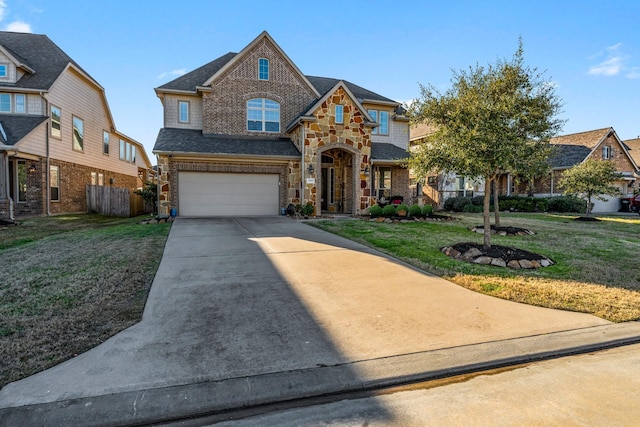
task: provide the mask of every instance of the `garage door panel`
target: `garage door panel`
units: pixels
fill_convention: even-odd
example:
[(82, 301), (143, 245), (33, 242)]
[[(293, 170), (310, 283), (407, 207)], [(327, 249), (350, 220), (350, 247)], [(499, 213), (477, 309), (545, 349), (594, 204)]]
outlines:
[(179, 214), (185, 216), (230, 216), (277, 215), (279, 211), (279, 176), (274, 174), (205, 173), (201, 172), (180, 172), (178, 189), (179, 209)]

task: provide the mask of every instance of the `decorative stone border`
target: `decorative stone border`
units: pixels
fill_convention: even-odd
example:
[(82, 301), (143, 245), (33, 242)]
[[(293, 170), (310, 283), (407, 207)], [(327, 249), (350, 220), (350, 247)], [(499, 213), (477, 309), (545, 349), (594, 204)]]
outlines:
[(437, 215), (438, 216), (418, 217), (377, 217), (368, 219), (369, 222), (384, 223), (401, 223), (420, 222), (424, 222), (435, 221), (433, 222), (448, 221), (455, 220), (456, 218)]
[(500, 267), (506, 267), (514, 269), (535, 269), (549, 266), (554, 264), (554, 262), (548, 258), (541, 256), (538, 260), (520, 259), (518, 260), (514, 259), (507, 262), (503, 259), (486, 256), (478, 248), (472, 248), (463, 253), (461, 253), (453, 247), (448, 246), (441, 249), (441, 252), (448, 256), (463, 261), (483, 265), (490, 265)]
[(170, 223), (174, 221), (174, 217), (169, 216), (169, 217), (150, 218), (150, 219), (140, 221), (139, 224), (155, 224)]

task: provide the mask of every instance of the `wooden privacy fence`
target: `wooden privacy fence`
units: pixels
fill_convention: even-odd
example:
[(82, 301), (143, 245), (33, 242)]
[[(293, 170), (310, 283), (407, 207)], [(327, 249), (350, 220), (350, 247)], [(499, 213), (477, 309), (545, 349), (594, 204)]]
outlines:
[(112, 216), (125, 217), (134, 216), (140, 213), (144, 210), (141, 197), (128, 188), (119, 188), (106, 186), (86, 185), (87, 213), (96, 213), (107, 216)]

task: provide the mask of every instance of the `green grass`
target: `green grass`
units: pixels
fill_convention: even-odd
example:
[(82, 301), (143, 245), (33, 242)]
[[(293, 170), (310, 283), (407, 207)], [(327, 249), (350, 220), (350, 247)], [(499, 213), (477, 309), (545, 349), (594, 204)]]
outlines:
[(482, 216), (478, 214), (455, 214), (457, 220), (436, 222), (380, 223), (365, 221), (314, 221), (315, 226), (375, 248), (427, 271), (479, 292), (512, 300), (547, 307), (586, 312), (613, 321), (640, 320), (640, 269), (637, 264), (640, 251), (640, 217), (601, 217), (599, 222), (574, 221), (575, 216), (566, 215), (502, 213), (501, 225), (526, 228), (534, 231), (536, 235), (518, 237), (492, 236), (492, 244), (513, 247), (544, 255), (555, 261), (555, 265), (535, 270), (517, 270), (466, 263), (446, 256), (439, 250), (443, 247), (463, 242), (482, 243), (483, 236), (469, 231), (471, 227), (482, 224)]
[(19, 225), (0, 228), (0, 255), (3, 261), (3, 268), (0, 272), (0, 361), (0, 386), (45, 369), (93, 347), (140, 320), (148, 292), (162, 255), (170, 224), (139, 225), (139, 218), (113, 218), (94, 215), (65, 215), (52, 217), (27, 219), (20, 221)]

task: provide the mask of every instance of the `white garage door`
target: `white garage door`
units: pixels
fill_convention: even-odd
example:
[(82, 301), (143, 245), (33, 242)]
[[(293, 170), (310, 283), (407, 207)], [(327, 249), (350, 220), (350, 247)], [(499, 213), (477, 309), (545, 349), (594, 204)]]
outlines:
[(178, 178), (178, 197), (179, 201), (178, 214), (182, 216), (246, 216), (279, 215), (279, 178), (277, 174), (210, 173), (194, 172), (180, 172)]

